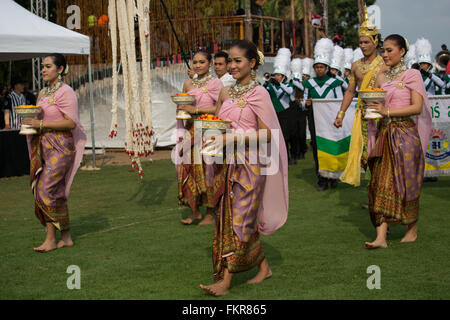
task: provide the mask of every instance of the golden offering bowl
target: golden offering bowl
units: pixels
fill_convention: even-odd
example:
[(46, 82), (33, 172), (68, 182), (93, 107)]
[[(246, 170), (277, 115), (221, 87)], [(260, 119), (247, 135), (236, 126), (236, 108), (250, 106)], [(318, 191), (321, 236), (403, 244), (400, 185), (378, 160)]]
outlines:
[[(180, 94), (176, 95), (172, 95), (171, 98), (174, 103), (178, 105), (189, 105), (195, 102), (195, 96), (193, 95), (183, 94)], [(176, 119), (183, 120), (191, 119), (192, 117), (188, 112), (181, 110), (180, 109), (177, 113)]]
[[(227, 131), (226, 130), (231, 128), (231, 121), (217, 120), (202, 120), (196, 119), (198, 120), (194, 120), (194, 128), (197, 130), (202, 130), (202, 132), (209, 130), (215, 130), (219, 131), (223, 133)], [(222, 150), (217, 150), (211, 145), (204, 147), (200, 152), (201, 155), (214, 156), (222, 156), (223, 154)], [(208, 138), (206, 141), (206, 144), (211, 143), (212, 139)]]
[[(359, 91), (358, 92), (358, 97), (360, 97), (365, 103), (369, 103), (375, 101), (381, 101), (386, 97), (386, 93), (388, 93), (384, 90), (373, 90), (375, 91), (369, 90), (371, 91), (365, 90), (361, 90)], [(378, 119), (383, 118), (383, 116), (372, 109), (368, 108), (366, 110), (364, 118), (367, 119)]]
[[(25, 118), (32, 118), (36, 117), (41, 111), (41, 108), (37, 106), (21, 106), (17, 107), (14, 107), (15, 111), (22, 119)], [(37, 134), (37, 132), (35, 129), (28, 125), (22, 124), (21, 127), (19, 134), (24, 135), (28, 135)]]

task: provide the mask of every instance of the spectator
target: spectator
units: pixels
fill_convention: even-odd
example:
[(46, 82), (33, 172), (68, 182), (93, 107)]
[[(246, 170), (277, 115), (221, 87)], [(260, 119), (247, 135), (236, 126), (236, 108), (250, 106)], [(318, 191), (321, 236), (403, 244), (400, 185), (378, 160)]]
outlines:
[(266, 2), (268, 0), (252, 0), (251, 3), (251, 13), (255, 15), (262, 16), (263, 16), (263, 11), (262, 7)]
[(5, 129), (20, 129), (20, 117), (16, 113), (14, 107), (26, 104), (25, 96), (23, 94), (24, 88), (24, 84), (23, 86), (24, 81), (20, 80), (15, 80), (12, 84), (12, 89), (8, 95), (7, 98), (9, 101), (7, 108), (4, 109)]
[(228, 69), (228, 53), (224, 52), (225, 51), (221, 51), (214, 55), (214, 69), (217, 76), (222, 82), (224, 86), (225, 87), (234, 85), (236, 82), (234, 78), (229, 74)]
[[(263, 10), (262, 6), (266, 3), (267, 0), (252, 0), (251, 3), (251, 14), (254, 15), (263, 16)], [(253, 32), (253, 43), (258, 46), (259, 42), (259, 25), (258, 25), (254, 27)], [(264, 32), (264, 30), (261, 31)]]
[(6, 85), (0, 84), (0, 129), (4, 129), (5, 127), (4, 109), (8, 109), (9, 101), (7, 98), (8, 88)]
[(36, 105), (36, 97), (29, 88), (29, 83), (30, 82), (26, 81), (24, 83), (24, 90), (23, 94), (25, 98), (27, 106), (28, 105)]

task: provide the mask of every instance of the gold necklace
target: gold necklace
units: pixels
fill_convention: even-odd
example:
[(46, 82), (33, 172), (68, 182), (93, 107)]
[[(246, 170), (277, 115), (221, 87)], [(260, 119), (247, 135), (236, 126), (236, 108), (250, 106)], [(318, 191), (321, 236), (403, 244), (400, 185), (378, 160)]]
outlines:
[(407, 69), (407, 68), (403, 61), (402, 61), (395, 67), (391, 67), (389, 71), (385, 72), (385, 75), (388, 80), (388, 83), (390, 83), (401, 73)]
[(205, 86), (212, 77), (211, 74), (200, 79), (192, 79), (192, 85), (197, 88), (200, 88)]
[(232, 98), (240, 98), (248, 92), (250, 91), (258, 85), (257, 81), (251, 80), (248, 84), (244, 85), (240, 85), (236, 83), (235, 85), (231, 86), (231, 88), (229, 90), (229, 96)]
[(44, 91), (42, 99), (43, 98), (49, 96), (48, 103), (51, 105), (55, 103), (56, 101), (54, 97), (54, 96), (56, 92), (63, 84), (64, 83), (60, 80), (58, 80), (58, 81), (53, 87), (47, 86)]

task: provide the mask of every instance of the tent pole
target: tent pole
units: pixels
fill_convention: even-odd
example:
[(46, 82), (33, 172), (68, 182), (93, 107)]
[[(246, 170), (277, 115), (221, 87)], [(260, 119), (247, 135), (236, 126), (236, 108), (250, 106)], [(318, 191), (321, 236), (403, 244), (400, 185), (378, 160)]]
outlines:
[(89, 53), (88, 60), (88, 69), (89, 77), (90, 97), (90, 111), (91, 129), (92, 149), (93, 164), (92, 168), (96, 168), (96, 164), (95, 145), (94, 124), (94, 103), (93, 92), (92, 75), (91, 60), (91, 56)]

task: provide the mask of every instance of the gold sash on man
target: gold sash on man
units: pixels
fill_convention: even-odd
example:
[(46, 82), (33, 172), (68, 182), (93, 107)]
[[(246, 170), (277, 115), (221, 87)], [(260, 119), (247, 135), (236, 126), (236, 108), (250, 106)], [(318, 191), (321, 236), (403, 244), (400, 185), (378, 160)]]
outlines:
[[(367, 121), (363, 121), (362, 99), (358, 98), (358, 103), (353, 124), (348, 160), (346, 167), (340, 178), (341, 181), (355, 186), (360, 186), (361, 163), (363, 162), (365, 167), (366, 167), (368, 155), (367, 149), (368, 138)], [(364, 76), (360, 89), (369, 89), (374, 87), (379, 70), (384, 63), (382, 57), (378, 56), (369, 64), (369, 71)]]

